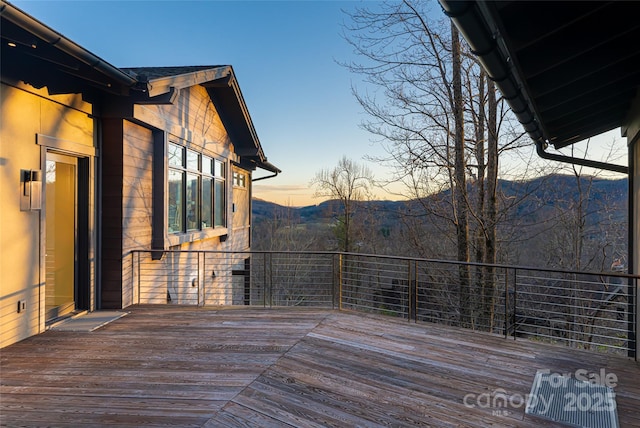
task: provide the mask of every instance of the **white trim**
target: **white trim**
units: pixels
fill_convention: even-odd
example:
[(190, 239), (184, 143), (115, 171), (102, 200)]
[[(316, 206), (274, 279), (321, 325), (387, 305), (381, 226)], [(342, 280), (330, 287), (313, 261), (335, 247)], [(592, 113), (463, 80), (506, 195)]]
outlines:
[(94, 147), (85, 145), (75, 142), (45, 135), (43, 134), (36, 134), (36, 144), (47, 148), (48, 149), (53, 149), (73, 155), (94, 156), (94, 157), (98, 155), (98, 150)]

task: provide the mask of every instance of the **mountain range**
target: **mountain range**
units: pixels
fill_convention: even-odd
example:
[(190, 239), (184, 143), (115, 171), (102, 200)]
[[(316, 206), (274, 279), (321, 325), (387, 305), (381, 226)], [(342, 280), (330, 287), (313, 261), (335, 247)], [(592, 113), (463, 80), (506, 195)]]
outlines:
[[(580, 191), (593, 202), (606, 206), (618, 216), (626, 216), (628, 200), (628, 179), (605, 179), (594, 177), (581, 177), (579, 181), (575, 176), (557, 174), (541, 177), (526, 181), (516, 181), (500, 180), (498, 185), (499, 197), (503, 201), (518, 200), (515, 215), (522, 217), (534, 215), (538, 218), (545, 215), (546, 210), (573, 205)], [(288, 207), (256, 198), (254, 198), (252, 205), (253, 223), (257, 224), (284, 215), (296, 218), (300, 224), (318, 223), (330, 218), (340, 204), (335, 200), (328, 200), (315, 205), (300, 207)], [(413, 199), (400, 201), (378, 200), (358, 202), (358, 206), (373, 210), (392, 223), (400, 213), (417, 209), (426, 202)], [(426, 197), (428, 203), (429, 198), (434, 201), (441, 200), (449, 192), (445, 191)]]

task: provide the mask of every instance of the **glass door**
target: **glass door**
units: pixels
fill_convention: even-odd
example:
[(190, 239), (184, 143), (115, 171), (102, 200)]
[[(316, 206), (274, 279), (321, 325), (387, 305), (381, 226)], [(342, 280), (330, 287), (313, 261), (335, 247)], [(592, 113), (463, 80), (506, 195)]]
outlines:
[(45, 255), (46, 273), (45, 297), (46, 319), (50, 320), (68, 314), (76, 309), (75, 297), (77, 270), (77, 191), (78, 163), (76, 158), (47, 152), (46, 161), (46, 217), (45, 221), (46, 229), (46, 251)]

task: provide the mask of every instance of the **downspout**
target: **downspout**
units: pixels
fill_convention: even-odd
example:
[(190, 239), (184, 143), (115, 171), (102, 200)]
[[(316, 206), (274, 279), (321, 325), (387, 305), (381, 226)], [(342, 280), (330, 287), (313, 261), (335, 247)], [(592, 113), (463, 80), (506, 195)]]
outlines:
[(274, 165), (269, 162), (268, 162), (265, 157), (264, 159), (258, 162), (256, 162), (256, 166), (257, 166), (267, 171), (269, 171), (273, 173), (272, 175), (256, 178), (252, 178), (251, 181), (254, 182), (267, 179), (273, 178), (277, 176), (278, 176), (281, 171), (281, 170)]
[(271, 175), (266, 176), (257, 178), (252, 178), (252, 180), (250, 181), (254, 182), (267, 179), (273, 178), (279, 175), (279, 171), (277, 172), (275, 172)]
[(591, 160), (556, 154), (549, 153), (545, 151), (545, 143), (538, 139), (535, 143), (537, 153), (541, 158), (560, 162), (579, 165), (599, 169), (616, 172), (624, 174), (629, 174), (629, 167), (625, 166)]

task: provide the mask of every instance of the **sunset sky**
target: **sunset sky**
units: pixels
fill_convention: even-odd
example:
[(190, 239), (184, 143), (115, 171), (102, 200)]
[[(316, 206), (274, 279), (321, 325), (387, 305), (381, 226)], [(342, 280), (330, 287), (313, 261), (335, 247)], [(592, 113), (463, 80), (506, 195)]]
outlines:
[[(232, 65), (268, 160), (283, 171), (279, 177), (254, 183), (254, 196), (284, 205), (299, 206), (318, 203), (309, 182), (320, 169), (334, 167), (343, 155), (368, 166), (379, 180), (388, 177), (390, 171), (378, 164), (367, 163), (362, 156), (383, 154), (380, 144), (372, 142), (374, 138), (358, 126), (366, 117), (352, 94), (352, 86), (364, 89), (363, 83), (339, 64), (354, 58), (352, 49), (342, 37), (342, 23), (349, 18), (344, 12), (360, 6), (376, 7), (377, 3), (372, 1), (133, 1), (11, 1), (16, 6), (116, 67), (200, 65)], [(380, 199), (398, 199), (393, 195), (379, 192)], [(433, 14), (441, 14), (439, 6), (434, 1)], [(619, 131), (606, 136), (608, 140), (619, 135)], [(268, 173), (257, 171), (254, 178)]]

